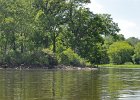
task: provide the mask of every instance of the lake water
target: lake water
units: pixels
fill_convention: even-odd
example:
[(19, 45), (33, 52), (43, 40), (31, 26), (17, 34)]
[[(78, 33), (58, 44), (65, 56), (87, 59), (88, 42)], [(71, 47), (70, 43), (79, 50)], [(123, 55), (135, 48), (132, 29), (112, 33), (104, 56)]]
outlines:
[(0, 72), (0, 100), (140, 100), (140, 69), (115, 69), (104, 68), (94, 71), (66, 71), (58, 70), (60, 71), (41, 69), (20, 70), (8, 69), (1, 69)]

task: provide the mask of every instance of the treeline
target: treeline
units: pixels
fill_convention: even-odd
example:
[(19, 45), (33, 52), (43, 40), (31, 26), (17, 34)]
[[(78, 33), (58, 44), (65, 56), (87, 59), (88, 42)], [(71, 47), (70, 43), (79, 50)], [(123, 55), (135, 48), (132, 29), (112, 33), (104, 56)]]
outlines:
[[(119, 36), (119, 40), (115, 41), (110, 37), (106, 40), (105, 46), (107, 51), (108, 57), (108, 62), (105, 63), (121, 64), (140, 64), (140, 40), (137, 38), (133, 37), (127, 38), (129, 39), (125, 39), (123, 35), (117, 35)], [(109, 46), (106, 45), (110, 44), (109, 45)]]
[[(120, 30), (117, 24), (113, 20), (109, 14), (95, 14), (85, 7), (86, 4), (91, 2), (88, 0), (1, 0), (0, 3), (0, 65), (16, 66), (23, 65), (51, 66), (59, 64), (78, 66), (90, 66), (93, 64), (113, 63), (117, 63), (117, 64), (122, 63), (134, 61), (135, 63), (139, 62), (139, 58), (137, 54), (137, 46), (136, 44), (135, 51), (133, 50), (134, 46), (133, 43), (131, 46), (128, 42), (118, 43), (114, 43), (114, 42), (122, 40), (120, 35), (116, 35)], [(117, 52), (113, 45), (117, 48), (116, 44), (120, 44), (120, 47), (125, 48), (124, 50), (126, 53), (124, 58), (120, 58), (124, 53), (121, 54), (120, 51), (117, 55)], [(119, 58), (112, 58), (117, 56)], [(126, 57), (128, 59), (123, 61)], [(127, 44), (129, 46), (123, 46)], [(123, 62), (117, 62), (118, 60)], [(115, 53), (114, 55), (113, 50)]]

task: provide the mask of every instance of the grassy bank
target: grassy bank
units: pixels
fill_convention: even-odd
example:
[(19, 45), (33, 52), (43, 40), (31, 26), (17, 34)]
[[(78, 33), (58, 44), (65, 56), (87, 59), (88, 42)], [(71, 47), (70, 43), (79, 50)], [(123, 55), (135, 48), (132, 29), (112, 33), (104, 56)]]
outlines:
[(108, 64), (102, 64), (104, 65), (99, 65), (99, 67), (106, 67), (119, 68), (140, 68), (140, 65), (133, 65), (135, 64), (129, 65), (124, 65), (126, 64), (122, 65), (118, 65)]

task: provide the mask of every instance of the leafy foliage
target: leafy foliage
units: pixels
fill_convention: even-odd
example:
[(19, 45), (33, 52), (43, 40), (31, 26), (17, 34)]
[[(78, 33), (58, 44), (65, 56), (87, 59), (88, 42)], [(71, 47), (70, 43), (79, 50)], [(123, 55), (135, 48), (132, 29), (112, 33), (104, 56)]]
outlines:
[(116, 64), (124, 64), (126, 62), (132, 62), (132, 58), (131, 58), (134, 53), (133, 54), (134, 50), (133, 52), (133, 47), (126, 42), (124, 41), (118, 41), (120, 42), (115, 42), (111, 45), (110, 46), (108, 51), (109, 59), (110, 57), (110, 62)]
[(133, 46), (135, 46), (139, 41), (140, 43), (140, 40), (139, 39), (134, 37), (131, 37), (126, 40), (127, 42), (128, 40), (128, 44), (129, 43)]
[(59, 59), (60, 57), (60, 63), (66, 65), (80, 66), (84, 67), (87, 66), (91, 66), (91, 64), (79, 56), (78, 54), (74, 53), (75, 52), (71, 49), (69, 48), (65, 50), (61, 53)]
[(134, 53), (135, 51), (134, 57), (133, 55), (133, 60), (136, 64), (140, 64), (140, 42), (138, 42), (135, 46)]
[[(87, 3), (90, 3), (90, 0), (1, 0), (0, 3), (0, 64), (9, 64), (16, 65), (25, 64), (50, 65), (57, 65), (58, 63), (57, 59), (62, 63), (67, 65), (80, 66), (86, 66), (91, 64), (86, 61), (96, 64), (105, 63), (109, 62), (104, 59), (108, 59), (107, 52), (108, 47), (104, 47), (104, 37), (109, 35), (116, 37), (117, 32), (119, 32), (119, 28), (117, 24), (113, 20), (109, 14), (95, 14), (88, 9), (83, 6)], [(54, 55), (58, 55), (58, 58), (57, 57)]]

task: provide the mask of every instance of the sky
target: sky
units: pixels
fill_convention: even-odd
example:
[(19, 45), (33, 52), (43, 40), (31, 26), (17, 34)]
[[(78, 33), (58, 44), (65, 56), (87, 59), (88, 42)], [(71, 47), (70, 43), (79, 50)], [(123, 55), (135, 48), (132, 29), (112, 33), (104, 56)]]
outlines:
[(118, 25), (121, 30), (119, 33), (119, 34), (123, 34), (125, 38), (134, 37), (139, 38), (140, 40), (140, 0), (91, 0), (91, 2), (88, 6), (93, 13), (106, 14), (111, 14), (111, 18), (112, 17), (114, 22), (118, 23)]

